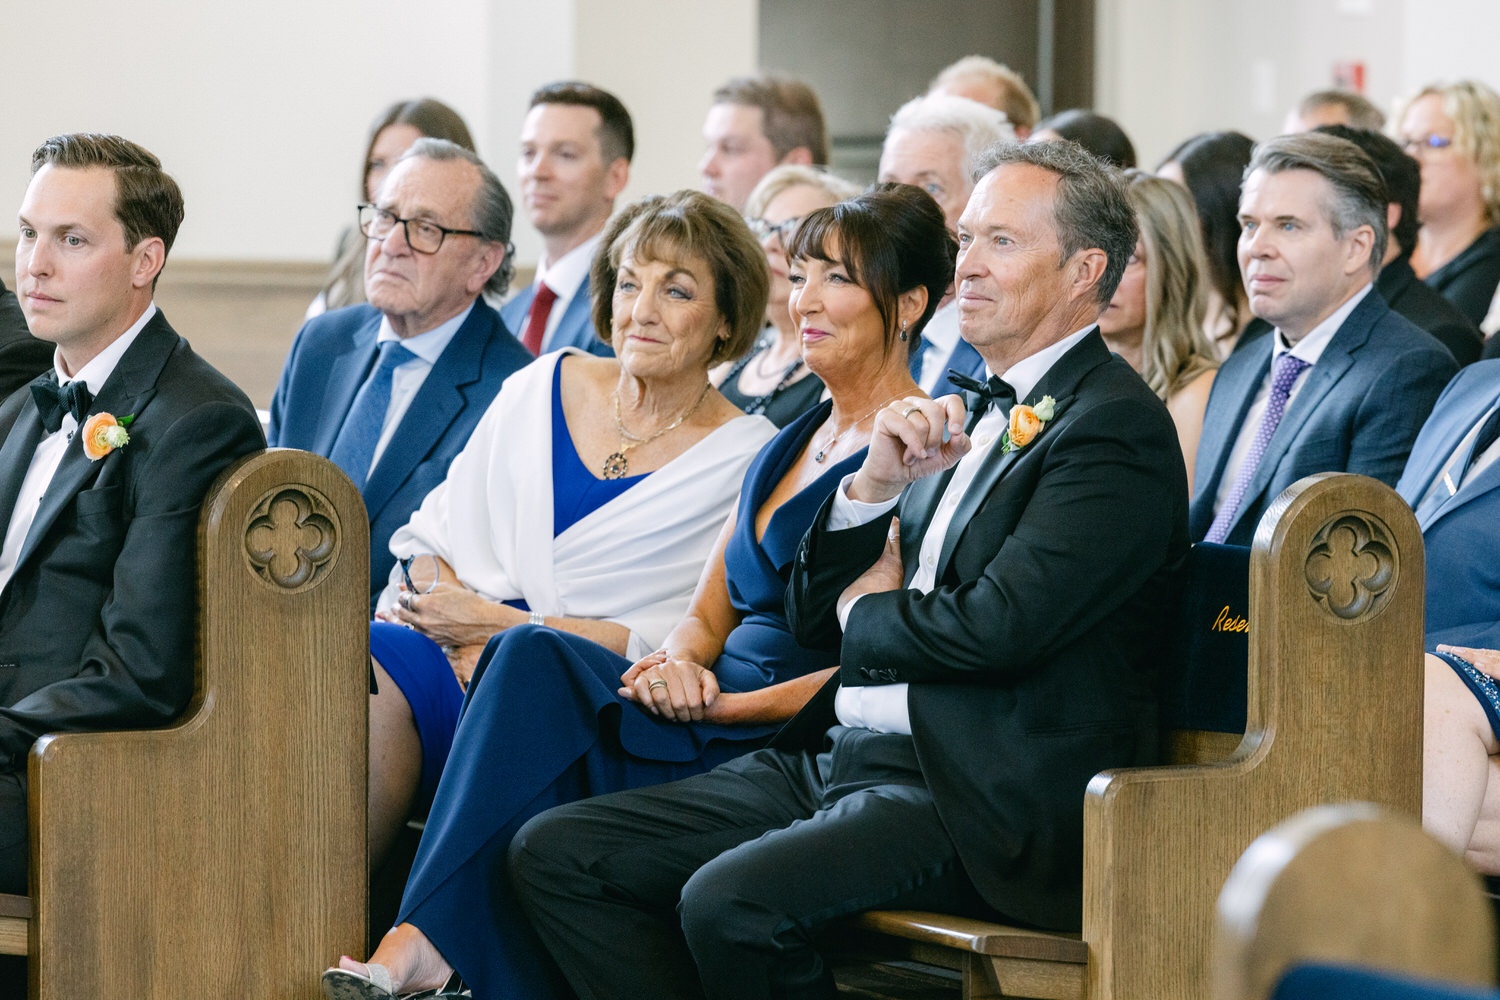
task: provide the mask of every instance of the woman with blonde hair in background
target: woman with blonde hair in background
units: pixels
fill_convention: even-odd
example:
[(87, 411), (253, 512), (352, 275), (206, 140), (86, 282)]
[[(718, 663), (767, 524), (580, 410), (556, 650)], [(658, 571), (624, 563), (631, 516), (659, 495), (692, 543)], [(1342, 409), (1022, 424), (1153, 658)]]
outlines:
[(1207, 271), (1193, 203), (1183, 186), (1138, 170), (1126, 172), (1128, 197), (1136, 213), (1141, 234), (1115, 295), (1100, 319), (1101, 332), (1110, 349), (1128, 361), (1167, 405), (1178, 431), (1190, 485), (1206, 405), (1218, 362), (1202, 328), (1207, 306)]
[(1422, 168), (1419, 213), (1422, 225), (1410, 263), (1417, 275), (1445, 296), (1477, 327), (1483, 322), (1500, 281), (1500, 94), (1476, 80), (1461, 80), (1453, 83), (1428, 85), (1418, 92), (1392, 120), (1400, 122), (1394, 137)]

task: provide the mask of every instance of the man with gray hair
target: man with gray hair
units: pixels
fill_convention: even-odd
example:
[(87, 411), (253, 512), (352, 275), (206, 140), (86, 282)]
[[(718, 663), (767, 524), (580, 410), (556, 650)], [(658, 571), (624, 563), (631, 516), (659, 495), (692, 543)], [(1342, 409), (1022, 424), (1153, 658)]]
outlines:
[(1150, 657), (1160, 594), (1171, 588), (1187, 548), (1185, 472), (1171, 417), (1143, 380), (1102, 342), (1097, 323), (1135, 246), (1136, 224), (1119, 178), (1070, 143), (1001, 146), (988, 161), (959, 223), (958, 283), (963, 336), (980, 350), (993, 377), (965, 400), (911, 395), (878, 411), (865, 461), (826, 502), (795, 557), (787, 608), (799, 643), (839, 652), (841, 666), (769, 747), (684, 781), (582, 801), (543, 813), (521, 828), (509, 851), (512, 880), (528, 916), (575, 992), (585, 999), (835, 997), (836, 988), (818, 936), (832, 921), (868, 909), (934, 909), (1061, 929), (1082, 924), (1083, 791), (1098, 770), (1152, 761), (1156, 740)]
[(1388, 195), (1374, 162), (1353, 142), (1321, 133), (1277, 137), (1257, 146), (1246, 170), (1240, 205), (1239, 262), (1252, 313), (1274, 327), (1271, 334), (1232, 354), (1217, 374), (1208, 400), (1196, 464), (1190, 527), (1195, 540), (1248, 546), (1266, 505), (1300, 477), (1321, 472), (1358, 472), (1394, 485), (1425, 417), (1457, 367), (1452, 355), (1428, 334), (1391, 310), (1372, 284), (1385, 257)]
[(398, 161), (382, 183), (374, 203), (359, 206), (359, 226), (369, 242), (364, 276), (368, 303), (328, 312), (307, 322), (295, 339), (272, 401), (268, 439), (273, 446), (302, 448), (333, 459), (361, 488), (371, 526), (370, 588), (372, 602), (386, 584), (394, 563), (388, 540), (440, 481), (507, 376), (532, 358), (481, 295), (503, 296), (512, 274), (510, 235), (513, 205), (501, 182), (475, 154), (443, 139), (419, 139)]
[[(974, 187), (974, 169), (984, 152), (996, 144), (1017, 137), (1003, 114), (990, 107), (967, 98), (941, 95), (913, 98), (893, 115), (882, 149), (877, 180), (882, 182), (903, 183), (923, 188), (938, 202), (950, 229), (954, 229)], [(947, 378), (950, 369), (968, 377), (982, 377), (983, 362), (976, 350), (959, 338), (957, 308), (951, 295), (946, 296), (924, 330), (920, 348), (912, 353), (913, 376), (924, 390), (934, 397), (958, 390)]]

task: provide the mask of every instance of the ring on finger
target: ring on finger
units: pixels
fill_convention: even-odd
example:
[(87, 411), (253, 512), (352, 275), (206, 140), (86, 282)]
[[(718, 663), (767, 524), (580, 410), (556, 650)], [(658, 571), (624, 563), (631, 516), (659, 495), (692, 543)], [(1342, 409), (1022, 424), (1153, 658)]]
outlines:
[(659, 687), (664, 688), (668, 687), (668, 683), (659, 678), (653, 680), (648, 683), (648, 690), (653, 690)]
[(901, 415), (903, 419), (908, 418), (911, 413), (920, 411), (920, 407), (916, 405), (909, 405), (902, 411)]

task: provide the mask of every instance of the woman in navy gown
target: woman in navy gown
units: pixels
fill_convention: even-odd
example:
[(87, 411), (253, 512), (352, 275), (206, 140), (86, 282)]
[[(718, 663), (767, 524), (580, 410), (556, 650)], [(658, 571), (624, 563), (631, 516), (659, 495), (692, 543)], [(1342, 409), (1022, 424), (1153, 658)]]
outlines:
[(526, 820), (548, 807), (605, 792), (660, 783), (701, 772), (759, 746), (817, 690), (836, 666), (836, 657), (796, 646), (784, 615), (784, 594), (797, 545), (830, 494), (861, 462), (875, 412), (894, 398), (920, 392), (909, 374), (909, 353), (953, 277), (955, 246), (935, 201), (914, 186), (882, 185), (859, 197), (809, 214), (790, 242), (792, 310), (798, 320), (807, 364), (827, 385), (833, 397), (790, 424), (757, 456), (685, 617), (656, 651), (634, 662), (580, 636), (532, 625), (509, 629), (491, 640), (475, 673), (406, 891), (398, 922), (366, 965), (346, 959), (323, 977), (329, 997), (379, 998), (442, 984), (455, 968), (478, 998), (567, 996), (566, 988), (512, 900), (504, 859), (513, 834)]

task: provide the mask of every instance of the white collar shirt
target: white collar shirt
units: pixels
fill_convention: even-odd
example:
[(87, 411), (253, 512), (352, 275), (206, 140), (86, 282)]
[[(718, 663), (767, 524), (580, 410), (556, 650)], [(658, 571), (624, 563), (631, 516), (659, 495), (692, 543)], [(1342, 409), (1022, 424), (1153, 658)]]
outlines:
[[(554, 334), (589, 272), (594, 255), (602, 238), (602, 231), (566, 253), (556, 261), (542, 261), (539, 265), (535, 280), (538, 284), (544, 281), (557, 297), (549, 314), (543, 338), (543, 353), (550, 349)], [(528, 308), (527, 321), (522, 323), (522, 331), (527, 327), (530, 312)]]
[[(0, 591), (8, 585), (31, 527), (47, 489), (78, 427), (77, 422), (71, 413), (65, 413), (58, 431), (43, 434), (33, 454), (10, 517), (0, 550)], [(63, 376), (60, 352), (54, 353), (54, 367), (60, 386), (82, 380), (93, 395), (97, 396), (127, 350), (158, 311), (153, 301), (127, 330), (87, 363), (72, 377)]]
[(370, 468), (373, 472), (418, 392), (436, 363), (474, 308), (473, 302), (468, 308), (431, 330), (405, 338), (399, 338), (388, 319), (383, 317), (377, 338), (377, 346), (389, 341), (397, 341), (415, 356), (392, 369), (391, 395), (381, 432), (372, 456)]

